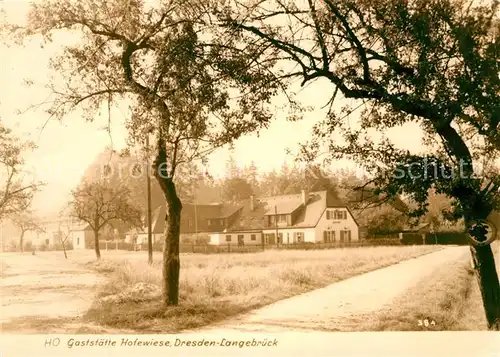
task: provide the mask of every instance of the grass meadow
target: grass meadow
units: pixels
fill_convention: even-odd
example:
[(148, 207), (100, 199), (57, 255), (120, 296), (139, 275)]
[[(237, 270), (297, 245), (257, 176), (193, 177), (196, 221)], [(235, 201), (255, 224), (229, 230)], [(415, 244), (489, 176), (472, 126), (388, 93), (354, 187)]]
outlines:
[[(361, 274), (441, 249), (439, 246), (394, 246), (392, 247), (369, 247), (342, 249), (298, 251), (272, 250), (257, 253), (237, 254), (181, 254), (180, 306), (164, 308), (160, 299), (140, 302), (132, 301), (104, 304), (97, 301), (84, 317), (90, 322), (97, 323), (103, 326), (130, 329), (140, 333), (174, 333), (182, 330), (200, 327), (296, 295), (357, 275)], [(147, 252), (104, 251), (100, 262), (92, 261), (91, 252), (75, 255), (75, 259), (110, 277), (99, 293), (100, 297), (121, 293), (141, 282), (153, 284), (161, 286), (161, 255), (156, 253), (152, 267), (147, 264)]]

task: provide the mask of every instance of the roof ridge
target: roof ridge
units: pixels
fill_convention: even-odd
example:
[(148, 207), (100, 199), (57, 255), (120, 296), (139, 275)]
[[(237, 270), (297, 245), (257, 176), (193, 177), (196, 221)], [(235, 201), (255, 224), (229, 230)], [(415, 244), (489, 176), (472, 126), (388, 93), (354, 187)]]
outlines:
[[(255, 197), (258, 199), (267, 199), (276, 197), (293, 196), (299, 196), (303, 193), (300, 192), (299, 193), (295, 193), (280, 195), (269, 196), (259, 197)], [(309, 191), (308, 193), (311, 194), (316, 194), (324, 192), (326, 192), (329, 190), (317, 190), (313, 191)]]

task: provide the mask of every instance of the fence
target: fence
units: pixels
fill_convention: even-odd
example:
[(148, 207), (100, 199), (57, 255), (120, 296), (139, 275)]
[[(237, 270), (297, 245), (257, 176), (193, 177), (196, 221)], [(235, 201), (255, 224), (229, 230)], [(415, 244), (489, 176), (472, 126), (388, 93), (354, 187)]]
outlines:
[(434, 233), (403, 233), (402, 244), (407, 245), (424, 245), (422, 244), (430, 245), (434, 244), (443, 245), (469, 245), (467, 234), (463, 232), (438, 232)]
[[(51, 244), (34, 244), (31, 242), (27, 242), (23, 244), (23, 252), (32, 252), (33, 250), (38, 251), (62, 251), (64, 250), (61, 243)], [(0, 251), (5, 252), (20, 252), (21, 250), (19, 245), (14, 243), (6, 244), (0, 247)], [(73, 247), (70, 241), (65, 244), (65, 251), (73, 250)]]
[[(400, 239), (377, 239), (373, 240), (364, 240), (349, 242), (315, 243), (300, 243), (290, 244), (268, 245), (246, 245), (240, 246), (228, 244), (224, 245), (192, 244), (180, 244), (179, 248), (181, 253), (197, 253), (206, 254), (229, 253), (251, 253), (274, 249), (283, 250), (302, 250), (325, 249), (351, 248), (373, 246), (394, 246), (401, 245)], [(105, 242), (100, 242), (100, 250), (117, 250), (140, 251), (147, 251), (148, 247), (147, 243), (145, 244), (136, 244), (120, 242)], [(153, 246), (153, 251), (159, 252), (163, 252), (163, 244), (154, 243)]]

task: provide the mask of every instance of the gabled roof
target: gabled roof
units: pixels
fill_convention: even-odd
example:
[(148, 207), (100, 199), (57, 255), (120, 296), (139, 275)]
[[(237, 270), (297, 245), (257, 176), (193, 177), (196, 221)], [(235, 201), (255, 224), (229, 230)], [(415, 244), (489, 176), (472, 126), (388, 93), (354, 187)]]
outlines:
[(78, 222), (71, 227), (71, 231), (82, 231), (91, 230), (91, 229), (90, 225), (86, 222)]
[(267, 209), (265, 213), (266, 215), (285, 214), (290, 214), (297, 210), (302, 204), (302, 194), (295, 194), (293, 195), (289, 195), (277, 196), (269, 197), (261, 199), (261, 202), (266, 203)]
[(272, 228), (267, 225), (267, 219), (266, 215), (274, 214), (275, 210), (274, 206), (281, 202), (281, 206), (277, 210), (278, 214), (289, 214), (293, 212), (298, 213), (291, 225), (286, 228), (304, 228), (315, 227), (320, 219), (324, 211), (328, 207), (347, 207), (326, 191), (313, 192), (308, 194), (307, 204), (303, 207), (302, 202), (302, 194), (298, 194), (282, 196), (277, 196), (255, 199), (255, 204), (254, 211), (250, 211), (250, 198), (242, 202), (243, 207), (241, 212), (236, 220), (226, 231), (260, 230)]
[[(268, 215), (278, 214), (290, 214), (295, 213), (293, 223), (289, 228), (306, 228), (315, 227), (327, 207), (347, 207), (328, 191), (310, 192), (307, 196), (306, 206), (302, 202), (302, 194), (296, 194), (258, 198), (254, 198), (254, 209), (251, 211), (251, 199), (245, 199), (237, 202), (206, 205), (200, 205), (184, 204), (181, 213), (181, 233), (214, 232), (214, 226), (208, 226), (208, 220), (235, 217), (229, 221), (230, 225), (224, 230), (233, 232), (238, 231), (252, 231), (272, 228), (267, 225)], [(166, 205), (162, 205), (155, 210), (152, 215), (152, 221), (153, 233), (164, 233)]]
[(425, 229), (430, 228), (430, 223), (428, 222), (423, 222), (414, 227), (408, 226), (407, 226), (402, 230), (405, 232), (419, 232)]

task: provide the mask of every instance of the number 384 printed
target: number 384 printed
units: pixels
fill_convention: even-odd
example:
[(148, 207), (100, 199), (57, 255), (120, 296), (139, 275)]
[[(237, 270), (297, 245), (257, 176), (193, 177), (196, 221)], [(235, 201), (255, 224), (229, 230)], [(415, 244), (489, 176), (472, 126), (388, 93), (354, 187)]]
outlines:
[(419, 318), (418, 322), (418, 326), (423, 326), (427, 327), (431, 326), (435, 326), (436, 324), (434, 320), (425, 319), (421, 320)]

